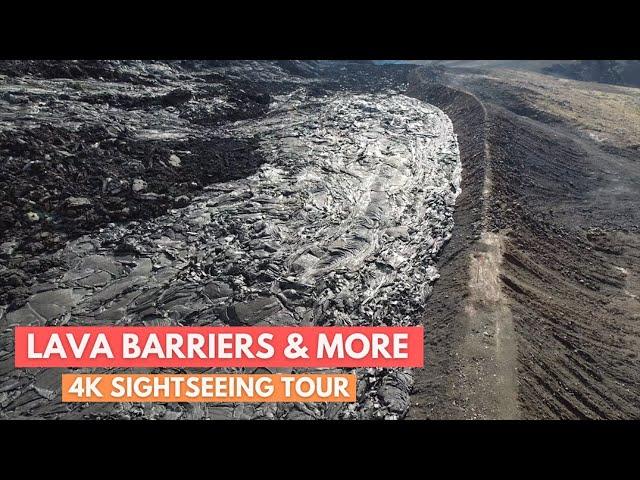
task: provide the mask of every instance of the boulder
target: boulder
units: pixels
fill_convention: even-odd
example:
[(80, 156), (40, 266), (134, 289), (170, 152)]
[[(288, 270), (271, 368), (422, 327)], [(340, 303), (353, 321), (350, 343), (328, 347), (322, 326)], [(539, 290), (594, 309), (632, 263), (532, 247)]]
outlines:
[(161, 102), (163, 106), (178, 106), (187, 102), (192, 99), (193, 95), (192, 95), (191, 91), (183, 88), (179, 88), (173, 90), (162, 97), (161, 98)]
[(248, 326), (256, 324), (268, 317), (280, 311), (283, 307), (276, 297), (261, 297), (252, 301), (236, 303), (227, 308), (227, 313), (229, 321), (232, 325), (243, 325)]

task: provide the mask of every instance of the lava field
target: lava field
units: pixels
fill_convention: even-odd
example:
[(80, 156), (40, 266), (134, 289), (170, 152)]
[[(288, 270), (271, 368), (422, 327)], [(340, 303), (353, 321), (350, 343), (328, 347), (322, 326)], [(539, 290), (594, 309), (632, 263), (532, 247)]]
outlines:
[[(15, 279), (5, 284), (3, 318), (7, 325), (178, 325), (201, 326), (242, 325), (416, 325), (438, 274), (434, 259), (452, 234), (454, 202), (460, 190), (461, 167), (456, 137), (449, 119), (438, 109), (383, 85), (368, 92), (352, 91), (339, 80), (310, 80), (294, 76), (276, 65), (244, 65), (183, 67), (189, 74), (145, 64), (122, 80), (9, 77), (3, 85), (5, 126), (3, 147), (12, 154), (4, 166), (17, 180), (4, 193), (14, 211), (5, 211), (8, 225), (20, 218), (4, 245), (3, 276)], [(359, 376), (357, 405), (240, 405), (141, 407), (64, 405), (56, 412), (49, 411), (49, 400), (59, 395), (47, 372), (8, 371), (12, 347), (3, 351), (2, 410), (9, 416), (151, 418), (400, 418), (408, 412), (412, 371), (364, 369)], [(248, 113), (234, 109), (236, 97), (241, 108), (247, 109), (247, 98), (255, 98), (255, 109)], [(38, 274), (32, 278), (23, 266), (31, 261)], [(260, 86), (250, 93), (240, 87), (250, 81)], [(3, 333), (3, 345), (11, 344), (10, 328)], [(131, 70), (119, 66), (120, 78)]]

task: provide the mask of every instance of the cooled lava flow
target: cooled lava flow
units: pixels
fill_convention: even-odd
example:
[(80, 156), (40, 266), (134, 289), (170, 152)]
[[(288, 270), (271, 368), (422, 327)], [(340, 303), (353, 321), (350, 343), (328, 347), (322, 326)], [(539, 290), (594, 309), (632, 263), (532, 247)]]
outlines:
[[(438, 275), (435, 265), (436, 254), (452, 233), (454, 204), (460, 189), (461, 167), (457, 142), (450, 120), (442, 111), (428, 104), (397, 93), (360, 94), (340, 92), (315, 97), (304, 87), (273, 98), (266, 115), (223, 125), (213, 130), (219, 138), (255, 140), (265, 161), (250, 177), (210, 185), (189, 204), (147, 221), (109, 225), (101, 231), (69, 242), (57, 255), (70, 267), (60, 271), (53, 289), (35, 285), (25, 306), (6, 314), (9, 324), (66, 323), (71, 324), (168, 325), (415, 325)], [(206, 405), (187, 418), (321, 417), (340, 418), (402, 417), (408, 409), (411, 371), (360, 370), (357, 405)], [(123, 406), (106, 407), (116, 416), (122, 414)]]

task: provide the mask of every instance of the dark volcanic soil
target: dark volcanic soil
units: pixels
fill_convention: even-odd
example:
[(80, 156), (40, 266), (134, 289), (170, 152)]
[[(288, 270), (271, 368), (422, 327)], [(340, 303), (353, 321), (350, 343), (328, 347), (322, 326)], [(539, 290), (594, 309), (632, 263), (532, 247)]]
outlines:
[[(640, 231), (640, 162), (636, 151), (593, 141), (559, 118), (554, 119), (518, 98), (518, 90), (480, 82), (467, 82), (453, 76), (439, 81), (456, 85), (455, 89), (432, 83), (433, 76), (424, 71), (412, 81), (411, 92), (449, 113), (459, 134), (461, 157), (466, 170), (453, 239), (442, 254), (442, 280), (436, 285), (427, 310), (426, 369), (417, 377), (412, 418), (637, 418), (640, 413), (640, 301)], [(475, 207), (482, 205), (483, 232), (478, 239), (470, 225), (476, 225), (477, 210), (465, 208), (465, 193), (483, 184), (484, 192)], [(484, 164), (484, 179), (474, 175)], [(469, 244), (461, 241), (463, 235), (470, 239)], [(486, 141), (484, 151), (478, 144)]]
[(461, 159), (463, 166), (462, 191), (456, 202), (454, 233), (451, 240), (443, 249), (439, 263), (440, 279), (435, 285), (424, 314), (425, 336), (425, 368), (416, 376), (410, 416), (414, 418), (464, 418), (464, 404), (466, 396), (461, 396), (453, 387), (461, 379), (457, 357), (456, 346), (462, 343), (466, 332), (463, 308), (460, 308), (468, 294), (469, 272), (468, 256), (472, 254), (483, 227), (482, 193), (486, 168), (485, 145), (485, 115), (482, 105), (472, 95), (438, 84), (424, 84), (415, 76), (410, 83), (408, 94), (428, 101), (442, 109), (451, 119), (458, 138)]
[(489, 138), (494, 166), (494, 183), (500, 187), (495, 192), (491, 215), (493, 230), (506, 232), (506, 244), (501, 278), (512, 309), (517, 336), (519, 399), (523, 418), (636, 418), (640, 413), (639, 393), (640, 389), (640, 305), (638, 298), (640, 267), (640, 220), (638, 205), (640, 198), (640, 166), (637, 161), (613, 155), (556, 124), (552, 129), (496, 107), (490, 111), (495, 123)]

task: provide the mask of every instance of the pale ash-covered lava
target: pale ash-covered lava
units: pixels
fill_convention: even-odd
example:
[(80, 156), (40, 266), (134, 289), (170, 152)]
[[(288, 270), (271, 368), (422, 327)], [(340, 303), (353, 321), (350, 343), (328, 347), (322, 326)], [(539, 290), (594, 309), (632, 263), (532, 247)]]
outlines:
[[(438, 109), (404, 95), (360, 95), (340, 94), (329, 98), (309, 99), (300, 93), (280, 98), (264, 120), (235, 123), (223, 133), (233, 136), (256, 136), (267, 161), (260, 173), (240, 183), (234, 191), (215, 200), (215, 207), (223, 218), (229, 208), (242, 215), (227, 216), (228, 221), (236, 223), (244, 235), (227, 238), (228, 251), (236, 252), (238, 261), (267, 258), (279, 276), (306, 288), (291, 291), (283, 290), (284, 295), (310, 297), (314, 300), (293, 311), (298, 322), (338, 325), (415, 323), (414, 314), (424, 302), (437, 275), (433, 259), (450, 234), (454, 203), (459, 191), (461, 169), (456, 139), (449, 119)], [(256, 238), (255, 242), (243, 243), (244, 236)]]
[[(420, 323), (420, 313), (438, 275), (435, 265), (436, 254), (452, 233), (454, 202), (460, 190), (461, 166), (456, 138), (449, 118), (435, 107), (400, 94), (361, 94), (339, 93), (311, 97), (305, 88), (275, 98), (264, 117), (225, 124), (214, 133), (222, 137), (255, 139), (265, 160), (258, 172), (243, 179), (211, 185), (189, 205), (151, 220), (123, 225), (112, 224), (98, 233), (74, 240), (57, 254), (70, 267), (51, 274), (56, 282), (34, 287), (26, 306), (6, 314), (9, 324), (109, 323), (123, 325), (155, 324), (172, 325), (404, 325)], [(357, 405), (211, 405), (199, 406), (166, 405), (160, 415), (134, 406), (114, 405), (93, 415), (130, 416), (137, 414), (159, 418), (274, 418), (402, 417), (409, 407), (410, 371), (368, 369), (359, 373)], [(21, 403), (17, 398), (7, 404), (19, 412)], [(58, 386), (48, 386), (47, 395), (55, 398)], [(21, 383), (35, 381), (15, 371)], [(70, 411), (94, 406), (62, 406)]]

